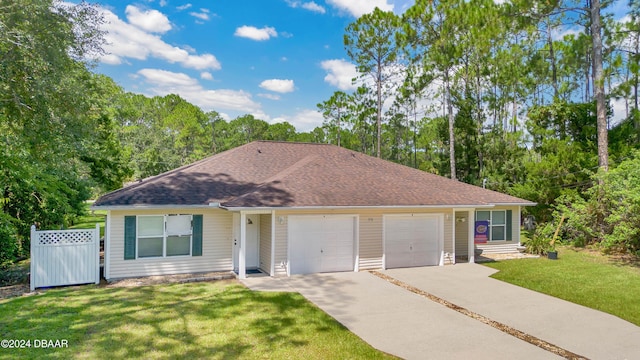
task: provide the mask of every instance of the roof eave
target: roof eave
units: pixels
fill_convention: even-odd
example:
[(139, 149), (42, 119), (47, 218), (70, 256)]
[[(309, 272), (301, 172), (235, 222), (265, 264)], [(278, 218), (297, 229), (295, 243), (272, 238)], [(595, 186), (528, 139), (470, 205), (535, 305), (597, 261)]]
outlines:
[(154, 205), (137, 204), (135, 205), (93, 205), (89, 208), (92, 210), (108, 210), (106, 211), (115, 210), (152, 210), (175, 209), (177, 208), (182, 209), (205, 209), (218, 208), (211, 205), (182, 205), (176, 204)]
[(496, 207), (492, 204), (476, 204), (474, 205), (469, 204), (465, 205), (397, 205), (375, 206), (282, 206), (260, 207), (241, 207), (225, 206), (221, 205), (220, 208), (231, 211), (245, 211), (268, 210), (330, 210), (335, 209), (344, 210), (355, 209), (353, 210), (366, 209), (414, 209), (418, 208), (425, 209), (441, 209), (462, 208), (466, 209), (471, 208), (491, 208)]
[(494, 206), (535, 206), (538, 204), (534, 202), (523, 202), (521, 203), (493, 203)]

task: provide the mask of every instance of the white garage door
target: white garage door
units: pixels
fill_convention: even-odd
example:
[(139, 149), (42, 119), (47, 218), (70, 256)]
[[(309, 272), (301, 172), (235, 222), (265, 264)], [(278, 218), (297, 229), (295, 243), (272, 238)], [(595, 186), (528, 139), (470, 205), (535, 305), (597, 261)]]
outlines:
[(439, 265), (441, 253), (441, 244), (443, 240), (443, 235), (442, 228), (443, 220), (442, 215), (436, 214), (415, 214), (411, 215), (391, 215), (385, 216), (385, 268), (411, 267), (433, 265)]
[(354, 271), (355, 217), (351, 216), (290, 216), (288, 227), (290, 270), (290, 274), (305, 274), (323, 272)]

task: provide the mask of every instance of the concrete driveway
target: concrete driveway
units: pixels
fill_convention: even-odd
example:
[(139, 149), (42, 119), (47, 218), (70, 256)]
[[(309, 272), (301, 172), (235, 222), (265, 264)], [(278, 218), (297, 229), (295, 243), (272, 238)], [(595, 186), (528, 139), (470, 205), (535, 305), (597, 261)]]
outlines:
[[(368, 272), (350, 273), (352, 272), (296, 276), (285, 278), (250, 278), (242, 281), (253, 290), (280, 291), (297, 291), (377, 349), (407, 359), (470, 359), (535, 359), (558, 358), (555, 354), (525, 342), (483, 323), (388, 282)], [(640, 328), (632, 324), (609, 315), (488, 278), (494, 270), (475, 264), (459, 264), (454, 266), (387, 270), (383, 273), (470, 310), (530, 334), (573, 352), (592, 359), (640, 359)]]
[(640, 327), (614, 316), (576, 304), (503, 282), (489, 277), (495, 270), (478, 264), (458, 264), (454, 266), (388, 270), (383, 273), (470, 310), (544, 340), (567, 350), (591, 359), (640, 359)]

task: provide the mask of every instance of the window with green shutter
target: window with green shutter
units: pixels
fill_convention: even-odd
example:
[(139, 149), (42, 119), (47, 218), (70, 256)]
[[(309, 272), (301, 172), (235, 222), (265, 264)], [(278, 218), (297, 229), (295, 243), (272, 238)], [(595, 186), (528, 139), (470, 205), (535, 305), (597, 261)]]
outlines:
[(481, 210), (476, 212), (476, 221), (489, 221), (489, 232), (488, 237), (489, 241), (512, 241), (512, 210)]
[(140, 258), (150, 258), (184, 256), (202, 256), (203, 222), (203, 215), (186, 215), (170, 214), (168, 215), (151, 215), (125, 216), (125, 244), (124, 259), (129, 260)]
[(124, 260), (131, 260), (136, 258), (136, 216), (125, 216), (124, 237)]

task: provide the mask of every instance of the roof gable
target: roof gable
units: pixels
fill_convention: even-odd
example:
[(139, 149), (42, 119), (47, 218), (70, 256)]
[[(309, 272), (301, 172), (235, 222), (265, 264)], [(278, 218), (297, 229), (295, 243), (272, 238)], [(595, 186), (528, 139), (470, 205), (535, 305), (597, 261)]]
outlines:
[(210, 157), (195, 163), (167, 172), (105, 195), (96, 201), (95, 206), (207, 205), (216, 202), (226, 207), (337, 207), (360, 206), (365, 207), (388, 206), (475, 206), (499, 204), (511, 204), (526, 205), (533, 203), (507, 195), (432, 174), (332, 145), (317, 144), (257, 141)]

